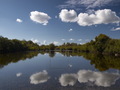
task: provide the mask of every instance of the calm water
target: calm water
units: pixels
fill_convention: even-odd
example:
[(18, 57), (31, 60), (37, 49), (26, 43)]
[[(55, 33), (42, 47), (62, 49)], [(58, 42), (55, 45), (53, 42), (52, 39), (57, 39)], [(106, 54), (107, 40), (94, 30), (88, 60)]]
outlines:
[(41, 52), (43, 53), (33, 52), (23, 52), (25, 53), (8, 54), (0, 55), (0, 90), (120, 90), (120, 72), (119, 74), (120, 66), (120, 57), (116, 57), (99, 55), (82, 53), (65, 52), (61, 53), (54, 53), (56, 52), (51, 53), (47, 53)]

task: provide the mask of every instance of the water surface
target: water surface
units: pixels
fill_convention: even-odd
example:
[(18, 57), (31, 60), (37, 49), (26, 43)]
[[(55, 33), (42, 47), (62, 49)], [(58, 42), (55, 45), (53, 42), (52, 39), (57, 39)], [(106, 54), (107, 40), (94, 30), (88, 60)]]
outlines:
[(23, 52), (25, 53), (1, 54), (0, 57), (0, 90), (120, 90), (120, 76), (119, 72), (120, 66), (120, 57), (108, 56), (98, 55), (94, 54), (69, 52), (61, 52), (63, 53), (53, 52), (47, 53), (43, 52), (39, 53), (40, 52)]

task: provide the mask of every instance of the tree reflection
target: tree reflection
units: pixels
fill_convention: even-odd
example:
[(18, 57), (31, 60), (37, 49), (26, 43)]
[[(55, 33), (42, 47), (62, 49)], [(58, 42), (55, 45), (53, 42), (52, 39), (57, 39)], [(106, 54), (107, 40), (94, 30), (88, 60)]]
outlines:
[(4, 54), (0, 54), (0, 68), (2, 68), (7, 65), (11, 63), (15, 63), (21, 60), (24, 60), (33, 58), (33, 57), (38, 55), (39, 52), (34, 52), (36, 51), (32, 52), (24, 52), (14, 53)]
[(90, 60), (91, 65), (94, 65), (96, 69), (100, 70), (101, 71), (105, 71), (111, 68), (114, 69), (119, 69), (120, 71), (120, 57), (113, 56), (107, 55), (98, 54), (94, 53), (87, 53), (81, 52), (81, 53), (69, 51), (70, 52), (59, 52), (65, 56), (69, 56), (67, 57), (72, 56), (83, 56), (86, 60)]
[[(86, 60), (90, 60), (90, 64), (93, 65), (94, 65), (95, 68), (101, 71), (105, 71), (111, 68), (113, 69), (117, 69), (120, 70), (120, 57), (116, 56), (111, 56), (99, 54), (91, 53), (78, 52), (80, 53), (76, 52), (70, 51), (64, 51), (62, 52), (58, 52), (61, 53), (63, 55), (68, 57), (73, 56), (83, 56)], [(2, 68), (6, 65), (8, 65), (10, 63), (15, 63), (19, 61), (20, 60), (26, 60), (27, 58), (29, 59), (33, 58), (33, 57), (38, 55), (39, 52), (22, 52), (20, 53), (16, 53), (4, 54), (0, 54), (0, 68)], [(57, 53), (53, 51), (49, 51), (43, 52), (41, 50), (40, 54), (45, 55), (46, 53), (50, 56), (48, 57), (52, 57), (53, 58), (56, 54)]]
[(56, 52), (54, 51), (40, 51), (40, 54), (45, 55), (45, 54), (49, 54), (49, 57), (53, 58), (55, 56)]

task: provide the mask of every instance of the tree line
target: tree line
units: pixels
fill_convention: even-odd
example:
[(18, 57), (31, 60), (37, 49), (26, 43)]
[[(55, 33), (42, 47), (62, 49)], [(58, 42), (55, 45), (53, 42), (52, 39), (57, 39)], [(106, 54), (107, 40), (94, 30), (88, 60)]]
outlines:
[(38, 50), (43, 51), (62, 51), (60, 52), (67, 51), (82, 52), (92, 52), (106, 54), (112, 54), (119, 55), (120, 53), (120, 39), (113, 39), (108, 36), (104, 34), (99, 34), (101, 35), (96, 36), (94, 40), (91, 40), (90, 42), (80, 45), (82, 44), (72, 43), (68, 43), (70, 42), (64, 43), (61, 45), (57, 46), (52, 43), (48, 45), (43, 45), (39, 46), (37, 43), (33, 43), (32, 41), (21, 40), (20, 42), (20, 40), (14, 39), (11, 40), (7, 38), (5, 38), (1, 36), (0, 39), (0, 53), (9, 52), (24, 51)]
[(0, 53), (5, 53), (14, 52), (27, 51), (39, 50), (39, 45), (35, 43), (34, 43), (31, 41), (21, 40), (13, 39), (9, 39), (5, 37), (0, 36)]
[(92, 52), (106, 54), (116, 54), (116, 55), (120, 54), (120, 39), (113, 39), (108, 36), (104, 34), (99, 34), (101, 35), (96, 36), (94, 40), (92, 40), (89, 42), (82, 45), (80, 44), (74, 43), (70, 43), (68, 42), (58, 46), (56, 46), (53, 44), (48, 45), (44, 45), (40, 46), (40, 50), (48, 51), (51, 50), (62, 51), (60, 52), (67, 51), (82, 52)]

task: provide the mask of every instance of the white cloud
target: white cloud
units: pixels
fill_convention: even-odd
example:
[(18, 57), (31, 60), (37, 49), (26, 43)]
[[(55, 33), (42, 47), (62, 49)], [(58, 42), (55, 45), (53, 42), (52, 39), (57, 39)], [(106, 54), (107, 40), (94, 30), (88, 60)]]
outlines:
[(62, 9), (60, 13), (59, 14), (59, 18), (64, 22), (76, 22), (77, 20), (77, 13), (73, 10), (69, 10), (69, 11), (66, 9)]
[(91, 82), (98, 86), (108, 87), (114, 84), (115, 84), (116, 80), (118, 80), (120, 77), (120, 75), (112, 73), (108, 73), (96, 72), (88, 70), (80, 70), (78, 73), (78, 80), (80, 83), (84, 83)]
[(60, 43), (61, 42), (55, 41), (51, 42), (53, 41), (49, 42), (46, 40), (45, 40), (39, 44), (43, 45), (47, 45), (53, 43), (55, 45), (59, 45)]
[(69, 86), (67, 85), (73, 86), (77, 81), (77, 74), (62, 74), (60, 78), (59, 77), (59, 81), (61, 85), (62, 86)]
[(53, 42), (54, 45), (58, 45), (60, 43), (56, 41)]
[(82, 45), (86, 44), (82, 42), (83, 43), (79, 43)]
[(100, 24), (105, 24), (116, 23), (116, 24), (120, 23), (120, 17), (116, 15), (116, 13), (110, 9), (105, 9), (94, 11), (93, 10), (90, 14), (89, 12), (87, 13), (79, 13), (78, 17), (76, 13), (74, 10), (72, 10), (68, 11), (67, 9), (63, 9), (63, 11), (62, 9), (59, 15), (59, 16), (63, 22), (76, 22), (81, 26), (88, 26)]
[(112, 1), (114, 0), (77, 0), (82, 2), (79, 3), (81, 4), (87, 7), (87, 8), (91, 8), (100, 7), (108, 4)]
[(46, 46), (47, 42), (46, 39), (45, 41), (44, 39), (43, 44), (45, 44)]
[(67, 30), (70, 32), (74, 30), (72, 29)]
[(41, 44), (38, 39), (33, 39), (33, 37), (31, 40), (33, 43), (37, 43), (38, 45), (42, 45)]
[(119, 0), (67, 0), (65, 3), (65, 4), (58, 6), (61, 8), (72, 8), (70, 7), (75, 8), (77, 8), (81, 6), (83, 6), (87, 8), (91, 8), (100, 7), (107, 5), (110, 5), (110, 3), (113, 4), (111, 3), (116, 3), (120, 2)]
[(75, 40), (71, 38), (71, 39), (68, 40), (73, 41)]
[(82, 41), (82, 39), (78, 39), (78, 41)]
[(69, 74), (62, 74), (59, 79), (59, 81), (61, 85), (62, 86), (66, 86), (71, 85), (69, 86), (74, 86), (77, 81), (79, 81), (81, 83), (89, 83), (90, 82), (94, 84), (95, 85), (105, 87), (110, 87), (110, 86), (115, 84), (115, 83), (120, 77), (120, 75), (117, 73), (111, 73), (103, 72), (99, 72), (88, 70), (80, 70), (76, 75), (75, 73)]
[(112, 31), (116, 31), (120, 30), (120, 27), (116, 28), (112, 28), (111, 32)]
[(42, 24), (43, 25), (47, 25), (48, 24), (48, 20), (52, 18), (49, 16), (47, 16), (49, 15), (43, 12), (33, 11), (31, 12), (30, 13), (30, 19), (35, 22), (38, 23)]
[(80, 26), (89, 26), (99, 24), (104, 24), (115, 23), (119, 23), (120, 21), (120, 17), (117, 16), (115, 12), (110, 10), (111, 9), (104, 9), (102, 10), (98, 10), (93, 13), (95, 14), (81, 13), (78, 15), (78, 21), (77, 21)]
[(30, 83), (32, 84), (36, 84), (43, 83), (47, 82), (50, 77), (48, 76), (48, 72), (45, 70), (42, 71), (44, 72), (39, 72), (34, 74), (30, 76)]
[(93, 41), (96, 41), (94, 37)]
[(17, 73), (16, 76), (19, 77), (23, 74), (21, 73)]
[(20, 23), (24, 22), (20, 19), (18, 18), (17, 17), (16, 22)]
[(67, 39), (62, 39), (60, 40), (65, 41)]
[(48, 44), (46, 40), (45, 39), (42, 43), (41, 41), (41, 45), (47, 45)]
[(34, 43), (38, 43), (40, 42), (36, 39), (31, 38), (33, 39), (30, 40)]

